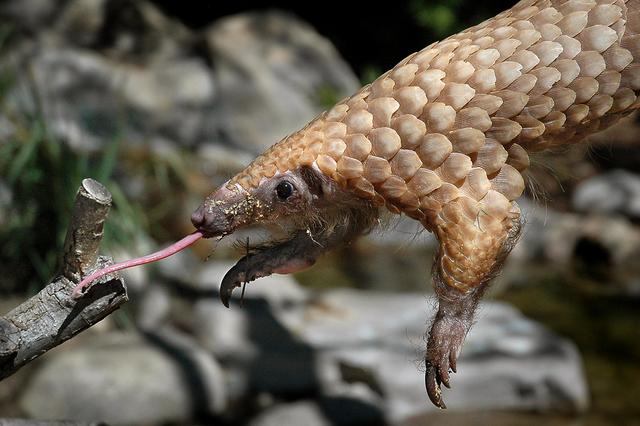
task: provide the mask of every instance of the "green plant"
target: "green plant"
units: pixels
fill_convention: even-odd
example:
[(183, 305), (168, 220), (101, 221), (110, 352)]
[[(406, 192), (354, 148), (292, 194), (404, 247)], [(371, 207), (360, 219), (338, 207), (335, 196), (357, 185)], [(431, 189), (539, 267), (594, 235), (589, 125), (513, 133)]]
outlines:
[[(93, 155), (74, 151), (67, 144), (53, 136), (49, 130), (37, 102), (37, 94), (32, 90), (32, 96), (36, 101), (35, 112), (18, 110), (6, 100), (7, 86), (0, 87), (0, 112), (13, 126), (12, 135), (6, 140), (0, 141), (0, 178), (12, 196), (0, 228), (0, 293), (33, 292), (44, 286), (55, 273), (66, 233), (67, 226), (77, 189), (83, 178), (91, 177), (107, 185), (113, 196), (114, 205), (105, 228), (104, 249), (128, 245), (146, 224), (140, 207), (129, 202), (121, 188), (114, 179), (115, 175), (121, 138), (118, 134), (113, 135), (103, 151)], [(11, 81), (9, 76), (0, 76), (0, 81)]]

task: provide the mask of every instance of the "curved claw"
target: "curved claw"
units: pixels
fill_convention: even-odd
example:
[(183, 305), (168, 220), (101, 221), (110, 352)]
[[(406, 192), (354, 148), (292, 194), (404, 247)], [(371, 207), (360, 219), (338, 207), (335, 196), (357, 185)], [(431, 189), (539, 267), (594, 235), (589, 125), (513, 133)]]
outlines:
[(445, 315), (436, 318), (430, 330), (425, 357), (426, 366), (425, 383), (430, 400), (438, 407), (443, 409), (447, 408), (442, 399), (442, 385), (451, 389), (450, 380), (450, 376), (451, 372), (456, 372), (457, 364), (457, 359), (465, 337), (470, 325), (470, 321), (462, 320)]
[(443, 385), (450, 389), (451, 388), (449, 379), (451, 378), (449, 376), (448, 365), (446, 366), (440, 365), (439, 369), (438, 370), (438, 375), (440, 380)]
[(230, 270), (226, 274), (223, 279), (220, 286), (219, 295), (221, 301), (226, 308), (229, 308), (229, 303), (234, 289), (241, 286), (241, 281), (236, 277), (235, 267)]
[(439, 408), (443, 409), (447, 408), (442, 398), (441, 386), (440, 385), (441, 381), (436, 367), (428, 362), (425, 375), (425, 384), (428, 396), (432, 403)]
[(457, 373), (457, 363), (458, 351), (452, 349), (449, 355), (449, 366), (451, 370), (453, 373)]

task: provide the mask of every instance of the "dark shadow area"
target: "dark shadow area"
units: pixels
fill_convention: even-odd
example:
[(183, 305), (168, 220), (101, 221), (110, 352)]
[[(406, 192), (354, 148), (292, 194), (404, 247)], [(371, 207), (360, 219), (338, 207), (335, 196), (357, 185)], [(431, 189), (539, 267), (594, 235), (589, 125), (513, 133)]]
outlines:
[[(85, 294), (75, 302), (71, 301), (74, 304), (71, 310), (60, 326), (56, 334), (56, 338), (62, 336), (65, 332), (68, 326), (91, 305), (104, 298), (107, 298), (107, 304), (111, 305), (116, 298), (127, 292), (122, 279), (113, 279), (105, 282), (97, 282), (89, 288)], [(112, 311), (105, 311), (105, 315)], [(128, 295), (124, 297), (128, 300)], [(65, 338), (73, 337), (70, 335)]]
[[(315, 400), (323, 415), (334, 425), (345, 425), (377, 426), (386, 424), (383, 412), (381, 408), (354, 398), (324, 396), (320, 393), (321, 384), (318, 376), (315, 349), (297, 338), (277, 320), (268, 301), (261, 299), (245, 299), (241, 302), (239, 297), (231, 300), (230, 309), (243, 309), (249, 317), (248, 338), (257, 350), (257, 356), (251, 360), (220, 359), (221, 364), (228, 364), (247, 372), (249, 383), (248, 395), (270, 394), (277, 402), (294, 402), (306, 400)], [(206, 401), (202, 382), (198, 381), (197, 368), (180, 350), (172, 347), (158, 336), (151, 335), (150, 340), (164, 350), (180, 365), (190, 386), (195, 411), (203, 420), (201, 409)], [(194, 289), (173, 279), (169, 284), (170, 291), (177, 296), (192, 302), (202, 298), (213, 298), (218, 301), (219, 294), (216, 290), (206, 289)], [(256, 401), (234, 402), (240, 405), (237, 415), (242, 419), (239, 424), (249, 420), (254, 413)], [(357, 381), (367, 383), (360, 377), (351, 377), (346, 373), (346, 382), (351, 383)], [(285, 304), (277, 309), (288, 309), (292, 307)]]
[(159, 333), (144, 331), (142, 333), (146, 339), (172, 359), (179, 368), (189, 393), (189, 398), (194, 421), (205, 422), (208, 424), (219, 424), (219, 419), (211, 413), (208, 407), (209, 395), (209, 390), (203, 381), (197, 364), (183, 348), (166, 338)]
[(360, 425), (373, 426), (381, 426), (387, 424), (384, 420), (384, 412), (379, 408), (354, 399), (342, 397), (325, 397), (320, 400), (319, 405), (323, 413), (332, 425), (358, 426)]
[(576, 241), (573, 251), (573, 255), (574, 265), (578, 273), (582, 274), (589, 277), (603, 280), (611, 277), (613, 261), (611, 252), (600, 242), (587, 236), (583, 236)]
[[(392, 67), (405, 56), (424, 47), (440, 37), (420, 23), (416, 16), (416, 10), (426, 2), (410, 0), (396, 2), (390, 7), (368, 2), (352, 2), (347, 5), (343, 2), (333, 1), (318, 3), (311, 3), (288, 0), (280, 1), (259, 1), (255, 0), (214, 2), (188, 2), (173, 0), (154, 0), (154, 3), (170, 16), (174, 16), (190, 27), (198, 29), (205, 27), (221, 17), (242, 12), (259, 10), (280, 9), (294, 14), (311, 24), (316, 30), (331, 40), (341, 54), (360, 76), (370, 67), (374, 67), (380, 72)], [(460, 30), (467, 26), (475, 24), (515, 4), (514, 0), (500, 0), (480, 4), (476, 2), (461, 2), (456, 9), (456, 16), (461, 17), (463, 22), (458, 23), (456, 29)], [(384, 13), (380, 10), (384, 6)]]

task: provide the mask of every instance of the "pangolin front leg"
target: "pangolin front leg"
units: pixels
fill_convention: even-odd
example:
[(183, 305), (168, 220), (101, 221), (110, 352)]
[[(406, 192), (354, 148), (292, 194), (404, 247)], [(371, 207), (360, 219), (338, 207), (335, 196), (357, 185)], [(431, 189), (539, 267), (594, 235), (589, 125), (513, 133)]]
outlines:
[(359, 208), (344, 216), (344, 220), (334, 226), (308, 229), (298, 231), (288, 240), (258, 248), (241, 259), (227, 273), (222, 280), (220, 288), (220, 298), (225, 306), (229, 308), (229, 301), (233, 290), (241, 285), (275, 273), (282, 274), (287, 274), (303, 270), (313, 265), (321, 255), (351, 241), (355, 238), (369, 231), (377, 215), (377, 211), (369, 206), (360, 206)]
[(223, 304), (228, 308), (233, 289), (241, 285), (275, 273), (285, 274), (300, 271), (313, 265), (317, 259), (326, 249), (321, 242), (314, 239), (310, 232), (300, 231), (287, 241), (257, 249), (254, 253), (248, 254), (237, 262), (234, 267), (229, 270), (222, 280), (220, 288), (220, 297)]

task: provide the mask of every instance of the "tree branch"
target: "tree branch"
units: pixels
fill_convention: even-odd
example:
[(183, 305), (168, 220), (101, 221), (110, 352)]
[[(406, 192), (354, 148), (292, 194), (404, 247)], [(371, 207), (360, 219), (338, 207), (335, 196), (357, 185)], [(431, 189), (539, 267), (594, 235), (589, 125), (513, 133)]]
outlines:
[(61, 271), (55, 279), (37, 294), (0, 318), (0, 380), (12, 374), (29, 362), (98, 322), (117, 309), (128, 300), (126, 289), (122, 280), (118, 278), (102, 278), (99, 285), (92, 286), (82, 298), (75, 300), (70, 295), (75, 283), (94, 269), (106, 266), (112, 262), (110, 258), (99, 256), (99, 245), (103, 235), (103, 225), (111, 205), (111, 195), (105, 187), (93, 179), (84, 179), (77, 193), (64, 247), (64, 251), (61, 262)]

